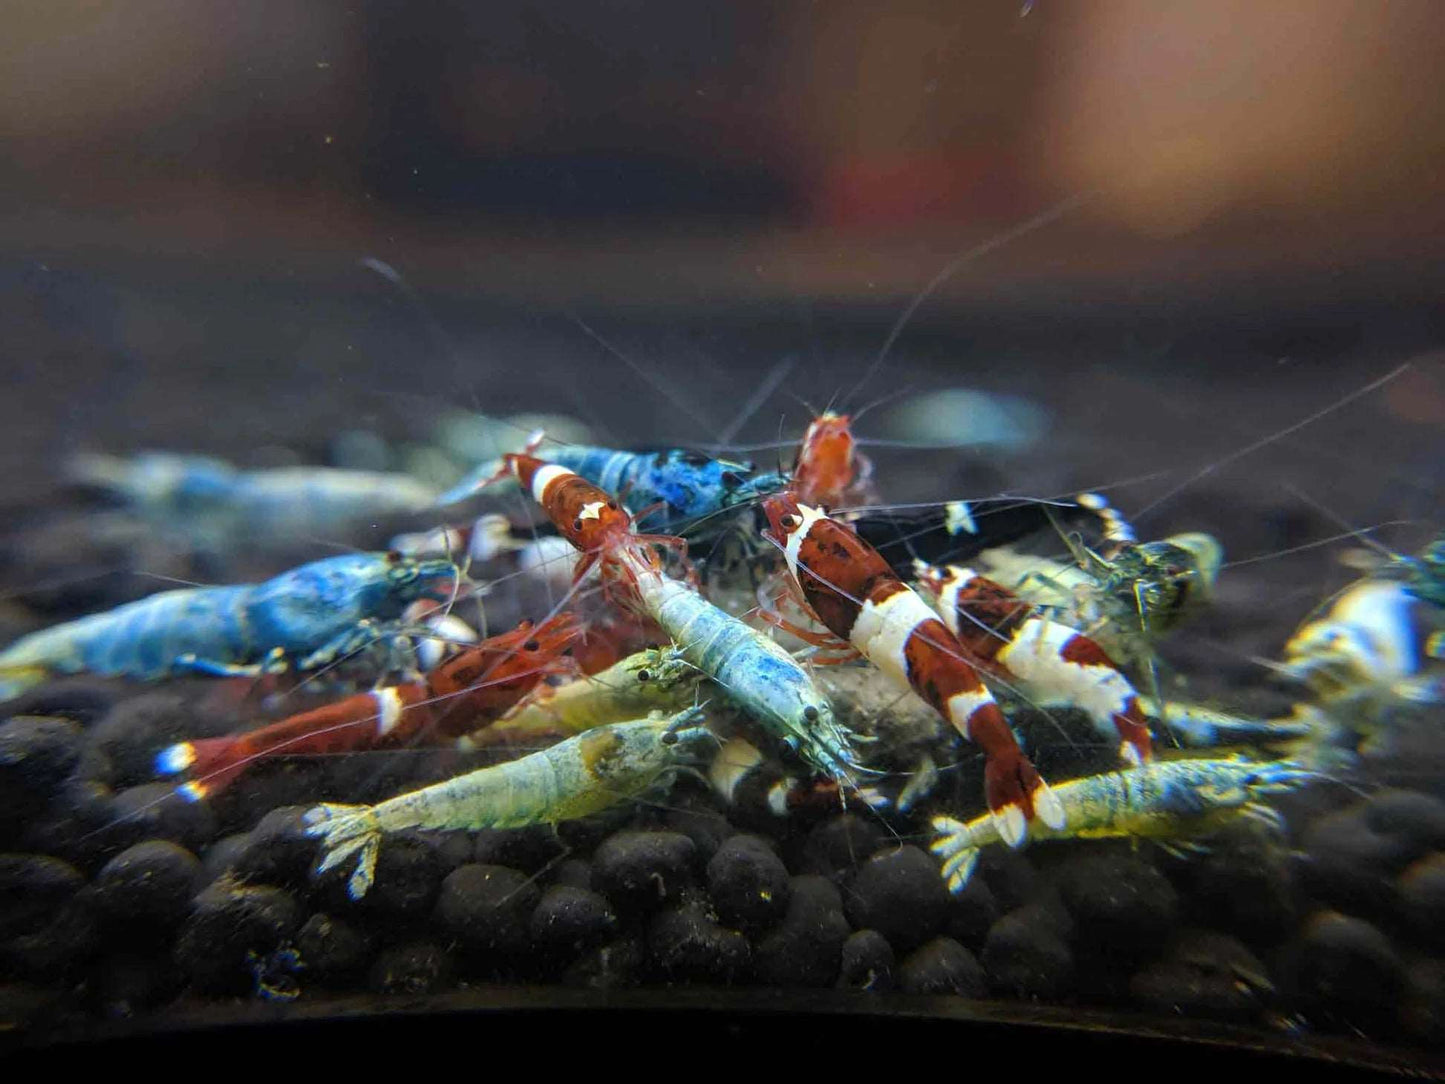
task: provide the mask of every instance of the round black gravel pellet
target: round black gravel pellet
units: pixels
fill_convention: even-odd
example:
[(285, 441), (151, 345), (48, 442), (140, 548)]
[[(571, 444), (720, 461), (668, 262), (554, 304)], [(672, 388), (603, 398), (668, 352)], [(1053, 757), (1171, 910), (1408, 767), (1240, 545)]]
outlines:
[(471, 863), (454, 869), (443, 881), (436, 905), (436, 919), (447, 932), (466, 948), (475, 952), (508, 957), (519, 955), (529, 946), (529, 917), (539, 901), (540, 893), (534, 882), (524, 873), (506, 867)]
[(213, 881), (235, 868), (236, 861), (252, 840), (249, 833), (237, 833), (221, 837), (203, 851), (201, 858), (204, 874), (208, 880)]
[(1394, 877), (1420, 853), (1407, 836), (1378, 832), (1370, 825), (1364, 806), (1357, 806), (1321, 817), (1311, 823), (1303, 834), (1302, 853), (1298, 866), (1303, 884), (1312, 896), (1343, 910), (1374, 916), (1388, 913), (1394, 905)]
[(317, 913), (310, 916), (296, 934), (295, 945), (305, 969), (304, 977), (322, 982), (343, 982), (353, 979), (364, 971), (372, 953), (372, 938), (352, 923), (323, 913)]
[(81, 732), (78, 725), (68, 720), (19, 716), (0, 723), (0, 828), (18, 820), (35, 816), (77, 766), (81, 758)]
[(906, 846), (877, 854), (863, 864), (844, 892), (846, 914), (855, 928), (872, 928), (883, 934), (898, 953), (905, 953), (940, 933), (948, 916), (950, 899), (935, 862), (918, 847)]
[(842, 948), (852, 929), (843, 913), (840, 893), (830, 880), (819, 875), (803, 875), (792, 879), (787, 910), (780, 924), (756, 943), (753, 953), (753, 976), (766, 985), (786, 987), (826, 987), (835, 983), (841, 967)]
[(276, 808), (265, 814), (245, 836), (245, 843), (232, 860), (232, 868), (240, 879), (253, 882), (281, 885), (290, 888), (301, 888), (307, 885), (318, 854), (316, 839), (305, 836), (303, 818), (309, 806), (294, 805)]
[(967, 997), (984, 997), (987, 992), (987, 982), (984, 970), (972, 953), (952, 939), (938, 937), (921, 946), (904, 959), (898, 970), (899, 987), (906, 994), (949, 994)]
[(1445, 853), (1437, 852), (1415, 861), (1401, 873), (1397, 883), (1398, 898), (1402, 914), (1420, 940), (1434, 947), (1445, 945)]
[(1271, 1002), (1275, 990), (1264, 964), (1237, 938), (1211, 931), (1185, 931), (1170, 945), (1163, 958), (1154, 962), (1130, 979), (1131, 998), (1158, 1012), (1245, 1022), (1258, 1018)]
[(1405, 1031), (1417, 1041), (1435, 1044), (1445, 1042), (1445, 959), (1420, 959), (1409, 964), (1405, 978), (1405, 991), (1401, 1000), (1399, 1019)]
[(189, 912), (193, 895), (203, 878), (202, 865), (192, 853), (170, 840), (149, 840), (131, 846), (110, 860), (102, 867), (87, 892), (88, 902), (112, 925), (165, 925), (178, 922)]
[(593, 857), (594, 888), (607, 897), (623, 916), (635, 911), (652, 912), (679, 898), (692, 881), (692, 873), (696, 859), (696, 847), (689, 837), (673, 832), (623, 831), (608, 837), (598, 848)]
[(1072, 990), (1075, 974), (1074, 954), (1044, 907), (1026, 906), (1003, 916), (989, 930), (982, 953), (982, 963), (993, 991), (1010, 996), (1035, 999), (1050, 999), (1059, 997)]
[(990, 929), (999, 916), (1000, 910), (997, 900), (983, 878), (975, 876), (966, 884), (961, 892), (951, 895), (945, 930), (946, 935), (956, 940), (973, 950), (981, 948)]
[(875, 823), (854, 814), (842, 814), (815, 826), (806, 836), (793, 864), (799, 873), (824, 875), (840, 884), (888, 841), (885, 832)]
[(767, 841), (758, 836), (734, 835), (721, 845), (707, 865), (707, 880), (710, 897), (722, 923), (754, 935), (775, 925), (787, 910), (790, 893), (789, 872)]
[(875, 930), (864, 929), (850, 935), (842, 946), (837, 987), (884, 992), (893, 989), (896, 966), (894, 953), (886, 938)]
[(1045, 882), (1029, 855), (1004, 847), (992, 847), (983, 849), (978, 867), (970, 883), (981, 879), (988, 887), (993, 895), (1001, 914), (1016, 909), (1035, 899), (1045, 887)]
[(664, 828), (687, 836), (692, 840), (703, 863), (710, 861), (724, 841), (736, 831), (711, 796), (688, 792), (673, 799), (663, 819)]
[(1218, 839), (1206, 854), (1190, 857), (1182, 878), (1187, 887), (1186, 902), (1209, 926), (1227, 929), (1263, 943), (1282, 941), (1297, 926), (1302, 904), (1298, 888), (1296, 868), (1287, 851), (1276, 842), (1255, 833), (1242, 833)]
[(472, 861), (480, 864), (504, 866), (530, 873), (538, 872), (565, 853), (566, 849), (554, 830), (548, 825), (537, 825), (514, 829), (486, 829), (476, 833)]
[(570, 858), (556, 864), (551, 871), (550, 880), (553, 885), (562, 885), (579, 888), (591, 888), (593, 881), (593, 872), (591, 864), (584, 859)]
[(204, 802), (191, 802), (178, 795), (173, 784), (153, 783), (131, 787), (116, 794), (111, 804), (111, 812), (114, 820), (108, 831), (111, 840), (127, 845), (151, 838), (169, 839), (195, 851), (201, 849), (214, 838), (217, 832), (217, 820), (211, 808)]
[(42, 925), (0, 943), (0, 973), (9, 972), (23, 979), (48, 983), (65, 982), (100, 948), (100, 937), (97, 919), (79, 893), (50, 914)]
[(1075, 946), (1086, 951), (1091, 960), (1127, 965), (1153, 952), (1175, 926), (1179, 908), (1178, 894), (1168, 879), (1152, 865), (1130, 854), (1104, 854), (1073, 857), (1056, 871), (1056, 881), (1061, 898), (1076, 926)]
[[(420, 919), (433, 909), (449, 867), (430, 844), (419, 838), (402, 836), (385, 840), (378, 855), (375, 880), (365, 896), (354, 904), (358, 911), (393, 919)], [(325, 875), (326, 892), (321, 898), (327, 901), (326, 906), (343, 907), (348, 897), (344, 888), (352, 867), (348, 862)]]
[(529, 919), (529, 932), (534, 945), (553, 960), (572, 960), (586, 950), (600, 946), (615, 937), (618, 926), (617, 916), (605, 897), (589, 889), (554, 884), (543, 893)]
[(1373, 795), (1365, 806), (1364, 819), (1367, 826), (1374, 832), (1394, 838), (1408, 846), (1416, 857), (1430, 850), (1445, 849), (1445, 802), (1431, 795), (1403, 789), (1385, 789)]
[(372, 991), (383, 994), (417, 995), (434, 993), (447, 989), (452, 983), (453, 968), (451, 959), (442, 947), (430, 941), (415, 941), (387, 948), (379, 953), (369, 972), (368, 985)]
[(294, 896), (273, 886), (254, 886), (225, 881), (212, 885), (195, 898), (192, 913), (181, 929), (173, 954), (177, 964), (199, 989), (215, 992), (244, 993), (255, 986), (254, 964), (275, 954), (300, 926), (302, 911)]
[(750, 963), (751, 951), (748, 941), (740, 932), (720, 927), (699, 903), (687, 903), (680, 907), (664, 911), (652, 920), (647, 933), (647, 953), (652, 969), (663, 981), (705, 984), (729, 984), (744, 976)]
[(1294, 957), (1293, 980), (1297, 994), (1306, 1006), (1347, 1019), (1377, 1020), (1392, 1012), (1403, 981), (1403, 962), (1385, 935), (1377, 928), (1364, 920), (1331, 911), (1317, 912), (1308, 919)]
[(76, 894), (86, 882), (84, 876), (74, 865), (57, 858), (38, 854), (0, 853), (0, 940), (34, 931), (44, 926), (59, 907)]
[(27, 825), (21, 840), (24, 848), (60, 856), (86, 870), (94, 870), (107, 857), (122, 848), (115, 835), (114, 795), (107, 785), (87, 780), (71, 780), (64, 785), (43, 816)]

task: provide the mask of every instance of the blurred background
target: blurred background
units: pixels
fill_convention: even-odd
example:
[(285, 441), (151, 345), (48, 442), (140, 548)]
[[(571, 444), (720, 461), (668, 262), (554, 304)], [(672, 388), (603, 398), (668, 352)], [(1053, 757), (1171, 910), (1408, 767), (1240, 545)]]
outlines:
[[(297, 4), (286, 0), (54, 0), (8, 7), (0, 61), (0, 357), (10, 378), (0, 405), (0, 492), (11, 509), (46, 499), (63, 456), (77, 448), (203, 450), (257, 466), (285, 456), (324, 463), (333, 434), (358, 428), (390, 440), (418, 437), (451, 408), (572, 412), (614, 443), (796, 437), (808, 414), (795, 397), (853, 407), (897, 389), (968, 388), (1029, 399), (1050, 421), (1028, 441), (959, 461), (895, 456), (883, 486), (897, 500), (1108, 483), (1166, 469), (1177, 473), (1119, 501), (1141, 508), (1194, 471), (1293, 423), (1407, 360), (1409, 371), (1329, 421), (1189, 487), (1179, 521), (1311, 507), (1283, 490), (1272, 470), (1346, 519), (1436, 516), (1441, 463), (1445, 132), (1445, 22), (1436, 3), (931, 0), (691, 3), (682, 1)], [(739, 426), (742, 404), (774, 372), (780, 386)], [(883, 359), (879, 352), (912, 300), (919, 303)], [(904, 421), (871, 435), (908, 437)]]

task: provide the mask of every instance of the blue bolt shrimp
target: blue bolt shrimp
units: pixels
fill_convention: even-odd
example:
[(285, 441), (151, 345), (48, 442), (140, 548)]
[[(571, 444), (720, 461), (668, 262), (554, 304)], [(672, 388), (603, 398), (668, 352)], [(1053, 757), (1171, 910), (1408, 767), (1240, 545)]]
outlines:
[[(535, 454), (541, 461), (564, 467), (611, 494), (624, 494), (623, 503), (629, 511), (639, 512), (659, 505), (642, 519), (650, 530), (684, 531), (689, 524), (750, 503), (785, 486), (786, 478), (774, 472), (757, 473), (753, 464), (714, 458), (693, 451), (670, 449), (653, 452), (629, 452), (596, 447), (562, 445)], [(482, 490), (502, 470), (503, 460), (483, 463), (439, 499), (441, 505), (455, 504)]]
[(450, 560), (415, 561), (391, 552), (340, 555), (303, 565), (261, 583), (172, 590), (27, 635), (0, 652), (0, 699), (8, 699), (54, 675), (84, 672), (152, 681), (179, 673), (196, 672), (218, 676), (251, 675), (290, 667), (311, 671), (383, 639), (409, 603), (424, 596), (445, 600), (455, 592), (461, 573)]

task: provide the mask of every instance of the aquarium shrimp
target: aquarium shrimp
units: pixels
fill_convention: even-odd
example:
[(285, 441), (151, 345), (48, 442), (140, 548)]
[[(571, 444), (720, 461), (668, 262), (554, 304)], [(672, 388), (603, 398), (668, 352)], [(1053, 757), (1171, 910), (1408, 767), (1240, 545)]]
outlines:
[(462, 573), (451, 560), (412, 560), (390, 552), (347, 554), (305, 564), (261, 583), (172, 590), (24, 636), (0, 653), (0, 699), (7, 699), (53, 675), (84, 672), (149, 681), (187, 672), (224, 676), (249, 676), (288, 669), (314, 670), (396, 634), (396, 625), (407, 605), (422, 596), (448, 600), (456, 595)]
[[(764, 495), (782, 488), (786, 480), (777, 473), (758, 473), (754, 464), (715, 458), (685, 449), (668, 449), (652, 452), (630, 452), (596, 447), (563, 445), (540, 452), (536, 435), (528, 443), (525, 454), (541, 462), (565, 468), (608, 493), (619, 494), (625, 508), (637, 514), (638, 524), (646, 523), (658, 531), (679, 532), (700, 521), (707, 521), (723, 512), (750, 504)], [(503, 456), (501, 460), (483, 463), (437, 501), (443, 506), (460, 502), (481, 491), (505, 472), (512, 456)]]
[(1041, 705), (1065, 704), (1085, 712), (1101, 732), (1118, 734), (1120, 758), (1131, 764), (1141, 764), (1152, 757), (1150, 734), (1135, 689), (1099, 644), (1084, 634), (1051, 619), (1007, 589), (968, 568), (950, 565), (940, 568), (919, 563), (917, 581), (970, 658), (986, 672), (1004, 679), (1024, 696)]
[(785, 494), (766, 499), (763, 506), (771, 527), (767, 537), (784, 551), (791, 589), (806, 612), (829, 630), (830, 638), (787, 627), (818, 646), (851, 645), (850, 653), (866, 657), (897, 685), (914, 690), (963, 736), (984, 750), (986, 800), (1002, 837), (1014, 847), (1026, 840), (1029, 821), (1037, 817), (1053, 828), (1062, 828), (1064, 812), (1026, 755), (962, 646), (921, 597), (898, 578), (880, 555), (841, 523)]
[(843, 505), (865, 487), (872, 473), (872, 462), (859, 453), (851, 427), (852, 417), (827, 410), (813, 418), (800, 443), (793, 471), (787, 489), (800, 503), (831, 508)]
[(463, 742), (482, 744), (529, 735), (560, 732), (568, 736), (603, 725), (644, 717), (657, 710), (672, 714), (695, 701), (703, 675), (674, 644), (637, 652), (601, 672), (554, 686), (540, 687), (535, 695), (503, 719)]
[(722, 687), (729, 696), (811, 766), (836, 778), (859, 766), (848, 735), (837, 723), (830, 704), (806, 671), (786, 651), (753, 628), (708, 602), (691, 586), (665, 575), (655, 545), (686, 552), (685, 540), (634, 532), (633, 515), (621, 509), (614, 498), (568, 469), (521, 453), (505, 456), (504, 469), (515, 473), (559, 530), (582, 553), (573, 580), (599, 566), (608, 593), (624, 607), (648, 616), (676, 643), (686, 659)]
[(1282, 663), (1273, 664), (1282, 674), (1304, 684), (1312, 694), (1309, 702), (1296, 705), (1294, 720), (1314, 725), (1313, 744), (1335, 745), (1362, 734), (1377, 752), (1388, 741), (1392, 713), (1404, 707), (1445, 702), (1445, 609), (1429, 600), (1428, 584), (1422, 594), (1419, 567), (1402, 563), (1346, 587), (1317, 617), (1305, 621), (1286, 642)]
[[(1117, 838), (1153, 839), (1167, 845), (1172, 841), (1212, 834), (1238, 816), (1252, 816), (1277, 826), (1279, 815), (1258, 801), (1265, 795), (1295, 790), (1319, 776), (1290, 761), (1252, 762), (1242, 758), (1176, 760), (1151, 763), (1060, 783), (1053, 791), (1065, 811), (1067, 828), (1048, 826), (1035, 832), (1038, 839), (1084, 839)], [(942, 860), (942, 875), (951, 892), (961, 892), (974, 872), (982, 848), (1001, 841), (996, 819), (986, 814), (965, 823), (948, 816), (934, 817), (932, 825), (937, 837), (929, 849)]]
[(1223, 550), (1217, 540), (1204, 532), (1187, 532), (1155, 541), (1119, 545), (1104, 553), (1075, 543), (1077, 563), (1071, 564), (1019, 553), (1006, 546), (981, 550), (972, 559), (980, 572), (1038, 608), (1041, 613), (1094, 639), (1116, 663), (1133, 666), (1150, 666), (1154, 658), (1154, 643), (1209, 602), (1223, 562)]
[(1154, 721), (1180, 746), (1185, 748), (1271, 745), (1296, 742), (1310, 737), (1315, 729), (1312, 724), (1296, 716), (1262, 719), (1244, 717), (1202, 705), (1171, 700), (1166, 703), (1153, 697), (1141, 696), (1138, 701), (1145, 716)]
[(535, 626), (526, 621), (513, 631), (491, 638), (441, 664), (420, 681), (378, 688), (235, 735), (177, 743), (162, 750), (156, 757), (156, 771), (164, 776), (188, 771), (196, 778), (178, 788), (179, 795), (194, 802), (210, 797), (232, 783), (254, 762), (270, 757), (335, 753), (460, 737), (505, 714), (535, 690), (547, 675), (569, 672), (573, 667), (563, 654), (581, 632), (580, 622), (572, 614), (560, 613)]
[(68, 476), (74, 481), (115, 494), (143, 514), (192, 527), (218, 526), (209, 521), (221, 519), (227, 533), (275, 537), (300, 534), (336, 532), (377, 517), (421, 512), (435, 504), (437, 492), (407, 474), (317, 467), (292, 467), (244, 471), (213, 457), (147, 451), (130, 459), (97, 454), (76, 455), (68, 465)]
[(553, 825), (593, 814), (642, 793), (681, 763), (685, 754), (715, 740), (702, 720), (702, 709), (691, 707), (672, 716), (615, 723), (589, 730), (553, 746), (512, 761), (479, 770), (371, 805), (318, 804), (305, 814), (306, 834), (320, 839), (324, 853), (315, 870), (321, 875), (357, 854), (357, 864), (348, 881), (348, 894), (355, 900), (365, 895), (373, 881), (382, 836), (410, 829), (436, 830), (522, 827), (535, 824)]

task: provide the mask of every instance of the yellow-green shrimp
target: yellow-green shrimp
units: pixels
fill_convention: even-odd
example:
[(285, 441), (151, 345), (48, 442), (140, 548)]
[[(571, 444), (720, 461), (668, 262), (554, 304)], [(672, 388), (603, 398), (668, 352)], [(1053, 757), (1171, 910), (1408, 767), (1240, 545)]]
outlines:
[(694, 702), (704, 674), (684, 658), (679, 648), (672, 646), (639, 651), (597, 674), (550, 689), (508, 717), (492, 725), (480, 734), (482, 744), (498, 739), (559, 732), (571, 735), (612, 723), (645, 717), (655, 711), (671, 714)]
[[(1032, 834), (1035, 839), (1143, 838), (1167, 842), (1210, 834), (1237, 816), (1250, 815), (1277, 822), (1277, 814), (1258, 802), (1263, 795), (1296, 789), (1316, 776), (1293, 762), (1251, 762), (1242, 758), (1163, 761), (1074, 780), (1054, 786), (1054, 793), (1066, 812), (1063, 830), (1036, 823)], [(966, 823), (947, 816), (934, 817), (932, 824), (937, 836), (930, 849), (943, 860), (942, 874), (951, 892), (960, 892), (970, 880), (982, 847), (1001, 842), (993, 817), (986, 814)]]
[(713, 737), (701, 720), (702, 710), (693, 706), (674, 715), (613, 724), (589, 730), (550, 748), (370, 805), (321, 804), (305, 814), (306, 834), (321, 839), (325, 851), (316, 871), (321, 874), (358, 854), (357, 864), (347, 884), (350, 897), (360, 899), (372, 886), (382, 835), (412, 829), (435, 830), (521, 827), (536, 824), (552, 824), (584, 817), (640, 794), (682, 761), (683, 755)]

